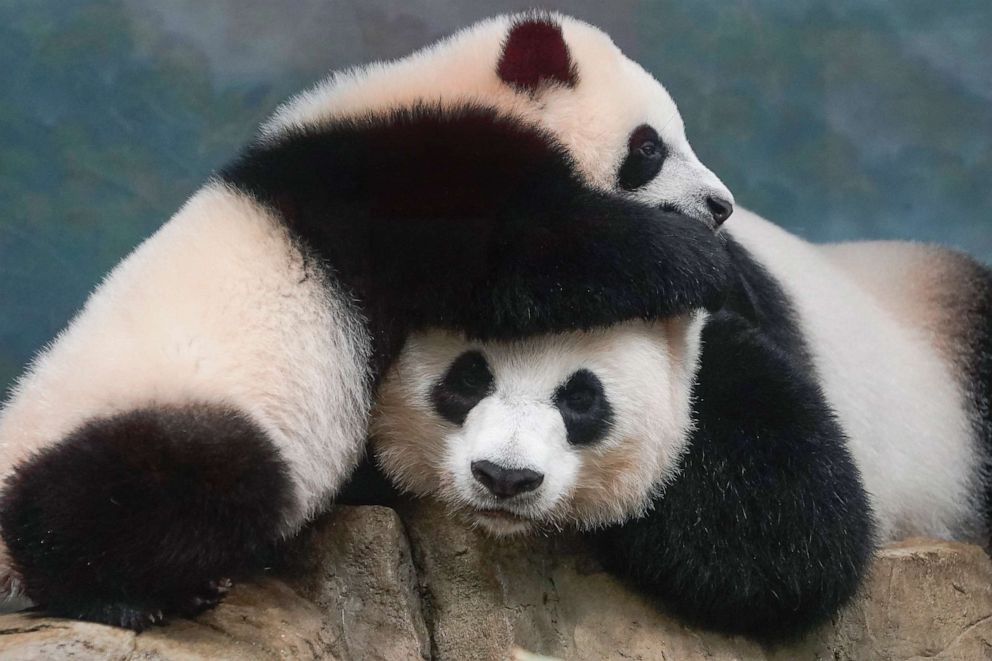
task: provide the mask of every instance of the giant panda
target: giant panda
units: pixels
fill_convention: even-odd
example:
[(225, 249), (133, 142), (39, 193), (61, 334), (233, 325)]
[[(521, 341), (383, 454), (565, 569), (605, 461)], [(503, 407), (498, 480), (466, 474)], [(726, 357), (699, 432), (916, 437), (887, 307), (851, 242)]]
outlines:
[(660, 85), (591, 26), (557, 15), (525, 14), (489, 20), (408, 57), (339, 73), (281, 107), (239, 157), (212, 177), (179, 211), (107, 276), (71, 323), (31, 364), (0, 413), (0, 522), (5, 549), (0, 549), (0, 584), (9, 593), (19, 590), (54, 614), (140, 628), (170, 612), (193, 612), (219, 599), (224, 578), (241, 571), (329, 504), (363, 452), (371, 390), (411, 330), (439, 326), (480, 337), (509, 338), (662, 316), (716, 302), (722, 295), (725, 260), (712, 231), (734, 208), (731, 193), (691, 152), (676, 107)]
[(586, 530), (604, 565), (687, 620), (723, 631), (773, 638), (798, 635), (826, 619), (856, 593), (876, 544), (915, 534), (989, 544), (992, 451), (992, 272), (961, 254), (932, 246), (897, 242), (812, 245), (747, 211), (738, 210), (722, 237), (732, 268), (724, 304), (717, 311), (692, 311), (654, 322), (632, 321), (607, 329), (486, 343), (446, 329), (413, 333), (380, 388), (371, 444), (383, 471), (401, 490), (439, 499), (467, 522), (497, 536), (569, 528)]

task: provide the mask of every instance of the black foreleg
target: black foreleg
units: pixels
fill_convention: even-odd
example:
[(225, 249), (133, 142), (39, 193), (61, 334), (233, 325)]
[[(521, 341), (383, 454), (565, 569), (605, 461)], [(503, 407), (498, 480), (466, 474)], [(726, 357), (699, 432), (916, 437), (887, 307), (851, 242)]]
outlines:
[(648, 516), (596, 534), (605, 564), (664, 602), (675, 613), (691, 621), (728, 632), (778, 636), (800, 633), (828, 618), (856, 592), (873, 552), (873, 519), (860, 476), (846, 448), (845, 437), (813, 376), (765, 337), (737, 316), (723, 313), (713, 318), (705, 329), (703, 357), (695, 394), (698, 425), (676, 480), (660, 495)]
[(52, 614), (140, 629), (159, 622), (169, 613), (191, 614), (217, 603), (229, 584), (223, 579), (249, 569), (281, 535), (287, 515), (297, 506), (286, 467), (268, 436), (245, 416), (218, 406), (197, 405), (178, 408), (151, 408), (93, 420), (18, 466), (6, 481), (0, 501), (0, 524), (14, 564), (24, 579), (27, 595)]

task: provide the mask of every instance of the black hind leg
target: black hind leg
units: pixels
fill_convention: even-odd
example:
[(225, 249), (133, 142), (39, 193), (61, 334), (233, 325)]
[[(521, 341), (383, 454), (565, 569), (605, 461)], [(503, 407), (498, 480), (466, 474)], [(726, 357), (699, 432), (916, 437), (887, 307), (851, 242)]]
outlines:
[(90, 422), (16, 468), (7, 481), (0, 502), (0, 526), (14, 564), (23, 577), (27, 596), (53, 614), (138, 629), (161, 622), (167, 614), (191, 615), (217, 603), (230, 584), (223, 579), (250, 569), (254, 562), (279, 535), (295, 504), (285, 465), (268, 436), (245, 416), (222, 407), (198, 405), (185, 407), (144, 409)]
[(828, 618), (856, 592), (873, 553), (873, 520), (859, 474), (845, 446), (845, 438), (819, 388), (803, 368), (740, 318), (725, 314), (711, 320), (704, 332), (704, 352), (696, 392), (698, 427), (676, 480), (668, 487), (647, 516), (596, 535), (605, 563), (639, 587), (657, 596), (677, 614), (693, 622), (725, 631), (763, 636), (786, 636), (800, 633)]

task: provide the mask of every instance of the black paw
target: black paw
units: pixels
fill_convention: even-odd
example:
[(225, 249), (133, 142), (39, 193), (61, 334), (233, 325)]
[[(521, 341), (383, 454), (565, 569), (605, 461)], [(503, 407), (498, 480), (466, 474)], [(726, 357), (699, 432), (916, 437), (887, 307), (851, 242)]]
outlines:
[(51, 615), (76, 619), (115, 626), (140, 632), (152, 626), (167, 624), (170, 615), (192, 618), (218, 605), (232, 586), (232, 582), (227, 578), (208, 582), (199, 589), (191, 593), (172, 595), (167, 603), (157, 602), (153, 603), (149, 602), (140, 603), (121, 600), (99, 601), (71, 605), (53, 603), (42, 609)]
[(229, 591), (233, 585), (230, 579), (225, 578), (207, 583), (202, 590), (191, 596), (178, 606), (176, 610), (178, 614), (187, 617), (193, 617), (218, 605)]
[(122, 602), (108, 602), (81, 608), (52, 608), (48, 609), (51, 614), (120, 627), (140, 632), (151, 626), (165, 624), (165, 615), (162, 609), (153, 607)]

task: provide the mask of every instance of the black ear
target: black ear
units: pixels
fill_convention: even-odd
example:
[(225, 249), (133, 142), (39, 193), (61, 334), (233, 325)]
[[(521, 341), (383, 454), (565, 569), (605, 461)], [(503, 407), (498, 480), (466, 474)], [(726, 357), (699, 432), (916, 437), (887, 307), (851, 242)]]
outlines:
[(532, 17), (517, 20), (511, 27), (505, 41), (497, 69), (500, 79), (521, 91), (533, 92), (543, 83), (555, 83), (574, 88), (578, 81), (578, 74), (559, 24), (549, 17)]

